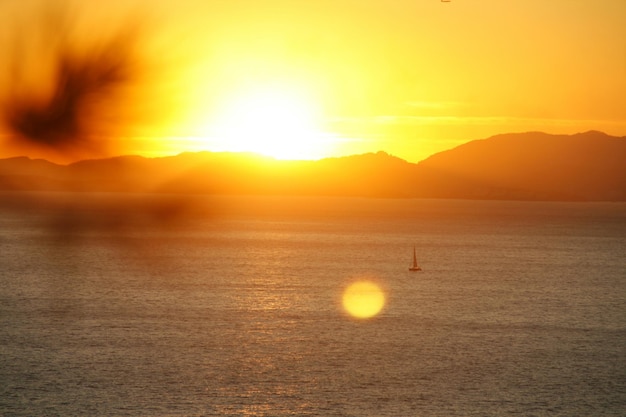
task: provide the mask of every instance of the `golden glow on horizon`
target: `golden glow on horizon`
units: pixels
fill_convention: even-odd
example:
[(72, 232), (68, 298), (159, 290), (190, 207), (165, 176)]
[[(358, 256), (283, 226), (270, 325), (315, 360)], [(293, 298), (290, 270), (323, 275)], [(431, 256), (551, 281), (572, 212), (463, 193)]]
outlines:
[(385, 304), (385, 295), (381, 288), (376, 284), (370, 281), (358, 281), (347, 287), (343, 293), (342, 302), (344, 308), (352, 317), (363, 319), (370, 318), (379, 314)]
[(318, 127), (319, 112), (316, 108), (312, 98), (297, 90), (284, 85), (261, 85), (243, 91), (235, 92), (222, 103), (209, 125), (201, 127), (204, 136), (195, 138), (198, 147), (204, 145), (204, 149), (238, 152), (252, 152), (280, 159), (318, 159), (331, 153), (337, 139), (332, 135), (321, 131)]

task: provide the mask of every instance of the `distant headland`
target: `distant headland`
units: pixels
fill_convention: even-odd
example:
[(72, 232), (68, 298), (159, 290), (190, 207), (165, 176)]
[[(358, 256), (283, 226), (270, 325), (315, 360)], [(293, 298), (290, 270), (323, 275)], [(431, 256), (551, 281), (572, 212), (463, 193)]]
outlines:
[(66, 165), (59, 165), (45, 160), (22, 157), (0, 159), (0, 191), (133, 192), (183, 194), (231, 194), (321, 196), (355, 196), (385, 198), (447, 198), (504, 200), (589, 201), (626, 201), (626, 137), (616, 137), (595, 131), (571, 135), (556, 135), (538, 132), (501, 134), (482, 140), (476, 140), (437, 154), (415, 164), (382, 152), (309, 161), (283, 161), (248, 153), (217, 153), (209, 152), (185, 153), (170, 157), (150, 158), (135, 156), (121, 156), (107, 159), (85, 160)]

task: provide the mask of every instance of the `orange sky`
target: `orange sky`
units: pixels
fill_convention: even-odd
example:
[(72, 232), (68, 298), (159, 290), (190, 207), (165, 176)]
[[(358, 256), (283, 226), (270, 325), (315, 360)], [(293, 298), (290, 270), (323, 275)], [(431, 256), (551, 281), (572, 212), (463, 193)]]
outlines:
[[(626, 0), (452, 0), (447, 4), (436, 0), (324, 0), (134, 1), (113, 0), (97, 5), (68, 0), (76, 20), (73, 34), (88, 44), (94, 33), (106, 32), (130, 15), (142, 24), (138, 52), (145, 62), (141, 90), (115, 106), (131, 109), (134, 117), (124, 117), (124, 143), (119, 152), (154, 156), (192, 150), (249, 150), (287, 158), (315, 158), (383, 150), (415, 163), (436, 152), (497, 133), (539, 130), (551, 133), (574, 133), (594, 129), (620, 136), (626, 135)], [(14, 37), (34, 38), (39, 28), (43, 1), (0, 1), (0, 42), (10, 45)], [(2, 48), (1, 62), (25, 58), (26, 54), (10, 54), (15, 48)], [(4, 148), (0, 157), (18, 152)]]

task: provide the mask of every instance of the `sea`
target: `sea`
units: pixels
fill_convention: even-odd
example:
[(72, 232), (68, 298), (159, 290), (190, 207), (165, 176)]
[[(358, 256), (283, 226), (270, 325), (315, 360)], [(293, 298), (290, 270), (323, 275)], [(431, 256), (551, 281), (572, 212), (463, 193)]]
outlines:
[[(103, 193), (0, 193), (0, 416), (626, 416), (626, 202), (544, 202), (246, 196), (180, 196)], [(384, 293), (384, 308), (371, 318), (353, 318), (343, 306), (343, 295), (350, 284), (362, 281), (373, 283)], [(410, 272), (414, 247), (422, 272)]]

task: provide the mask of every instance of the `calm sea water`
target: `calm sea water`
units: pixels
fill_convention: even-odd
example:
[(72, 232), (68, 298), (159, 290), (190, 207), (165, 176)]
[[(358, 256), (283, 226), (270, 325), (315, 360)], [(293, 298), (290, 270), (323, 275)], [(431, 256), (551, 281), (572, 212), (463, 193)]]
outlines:
[[(141, 215), (141, 203), (150, 196), (82, 195), (78, 201), (91, 200), (86, 206), (65, 195), (48, 195), (35, 205), (6, 205), (18, 195), (2, 194), (5, 204), (0, 212), (0, 413), (4, 416), (198, 416), (202, 415), (287, 416), (624, 416), (626, 408), (626, 203), (551, 203), (253, 197), (194, 198), (193, 211), (179, 216)], [(365, 320), (353, 319), (341, 308), (341, 292), (353, 281), (366, 278), (376, 282), (385, 290), (387, 304), (378, 316)], [(131, 209), (97, 209), (110, 200), (132, 200)], [(424, 271), (408, 272), (414, 245)]]

